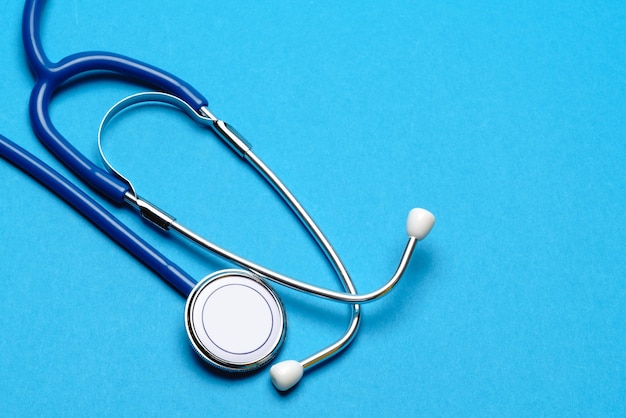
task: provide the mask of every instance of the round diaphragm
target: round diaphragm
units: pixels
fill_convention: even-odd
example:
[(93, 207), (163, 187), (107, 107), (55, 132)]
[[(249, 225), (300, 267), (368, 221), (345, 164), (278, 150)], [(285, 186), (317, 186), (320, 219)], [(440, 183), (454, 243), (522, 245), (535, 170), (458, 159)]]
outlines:
[(231, 269), (216, 272), (206, 277), (197, 284), (188, 297), (185, 312), (185, 323), (189, 338), (196, 352), (208, 363), (222, 370), (241, 372), (250, 371), (263, 366), (272, 360), (278, 352), (284, 340), (286, 327), (286, 318), (284, 308), (279, 298), (272, 288), (254, 274), (245, 270)]

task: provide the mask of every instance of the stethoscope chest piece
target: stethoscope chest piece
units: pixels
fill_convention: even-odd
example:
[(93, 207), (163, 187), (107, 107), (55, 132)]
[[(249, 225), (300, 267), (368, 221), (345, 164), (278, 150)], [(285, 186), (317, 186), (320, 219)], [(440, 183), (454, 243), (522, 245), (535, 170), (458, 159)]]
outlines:
[(243, 372), (250, 371), (263, 366), (272, 360), (278, 352), (284, 340), (287, 321), (282, 303), (272, 288), (252, 273), (242, 270), (231, 269), (216, 272), (206, 277), (197, 284), (188, 297), (185, 310), (185, 324), (189, 338), (195, 350), (205, 361), (222, 370)]

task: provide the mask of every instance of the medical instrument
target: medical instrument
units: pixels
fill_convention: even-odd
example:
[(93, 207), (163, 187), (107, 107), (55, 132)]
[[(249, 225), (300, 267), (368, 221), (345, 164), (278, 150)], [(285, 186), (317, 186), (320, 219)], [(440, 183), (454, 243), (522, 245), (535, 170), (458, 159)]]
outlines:
[[(351, 316), (347, 330), (338, 341), (301, 361), (286, 361), (273, 366), (270, 372), (274, 385), (280, 390), (287, 390), (300, 379), (304, 370), (337, 354), (351, 342), (355, 335), (360, 321), (360, 303), (369, 302), (385, 294), (395, 285), (405, 270), (417, 241), (424, 238), (434, 224), (434, 216), (424, 209), (412, 209), (407, 222), (408, 241), (396, 272), (388, 282), (378, 290), (359, 295), (344, 265), (326, 238), (305, 210), (276, 176), (252, 151), (245, 139), (230, 126), (213, 115), (209, 109), (205, 98), (190, 85), (171, 74), (137, 60), (120, 55), (104, 52), (88, 52), (73, 54), (54, 64), (47, 58), (42, 47), (39, 31), (43, 0), (27, 0), (23, 16), (22, 35), (27, 59), (36, 79), (31, 96), (29, 108), (32, 127), (37, 136), (55, 156), (93, 188), (115, 203), (125, 203), (139, 210), (141, 215), (163, 229), (177, 231), (197, 244), (247, 270), (220, 272), (209, 276), (195, 286), (186, 281), (173, 281), (172, 285), (189, 297), (186, 310), (186, 324), (192, 344), (201, 357), (221, 369), (240, 371), (251, 370), (266, 364), (273, 359), (284, 337), (284, 312), (275, 293), (263, 279), (267, 279), (297, 290), (350, 304)], [(48, 108), (55, 91), (70, 79), (94, 71), (116, 73), (150, 85), (167, 93), (149, 93), (130, 97), (119, 102), (106, 116), (100, 130), (118, 111), (141, 102), (165, 102), (180, 108), (201, 125), (209, 127), (241, 157), (266, 179), (302, 222), (320, 247), (335, 270), (345, 290), (341, 292), (332, 291), (295, 280), (253, 263), (219, 247), (183, 226), (172, 217), (138, 196), (132, 184), (105, 162), (110, 171), (105, 171), (82, 154), (67, 141), (51, 121)], [(214, 320), (219, 307), (229, 307), (231, 297), (249, 299), (272, 326), (260, 326), (263, 331), (250, 340), (241, 341), (224, 332), (228, 327)], [(193, 334), (198, 328), (191, 323), (197, 317), (208, 335)], [(241, 318), (232, 318), (232, 312), (223, 319), (233, 325), (245, 325)], [(209, 289), (209, 298), (202, 299), (206, 294), (200, 289)], [(207, 340), (218, 346), (216, 353)], [(150, 253), (137, 256), (151, 258)], [(253, 356), (247, 356), (252, 351), (259, 351)], [(272, 343), (266, 347), (265, 340)]]

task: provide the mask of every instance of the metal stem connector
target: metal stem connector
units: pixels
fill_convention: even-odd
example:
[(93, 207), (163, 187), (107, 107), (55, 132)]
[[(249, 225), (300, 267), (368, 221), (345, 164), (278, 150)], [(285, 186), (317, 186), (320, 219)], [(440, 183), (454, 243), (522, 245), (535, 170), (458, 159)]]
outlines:
[(168, 214), (151, 203), (129, 192), (127, 192), (124, 200), (137, 209), (142, 217), (166, 232), (171, 226), (175, 222), (175, 218)]

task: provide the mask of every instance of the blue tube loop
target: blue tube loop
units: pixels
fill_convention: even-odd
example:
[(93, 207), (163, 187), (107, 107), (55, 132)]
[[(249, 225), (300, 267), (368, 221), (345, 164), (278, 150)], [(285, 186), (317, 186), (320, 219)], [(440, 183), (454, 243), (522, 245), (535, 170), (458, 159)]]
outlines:
[(37, 79), (31, 94), (29, 110), (33, 130), (42, 143), (60, 160), (93, 188), (114, 202), (122, 203), (129, 188), (124, 182), (96, 165), (73, 146), (55, 127), (49, 115), (49, 105), (55, 92), (66, 82), (76, 76), (96, 71), (103, 71), (118, 74), (148, 84), (178, 97), (197, 111), (208, 103), (204, 96), (186, 82), (175, 76), (156, 67), (122, 55), (105, 52), (84, 52), (71, 55), (56, 63), (50, 62), (43, 49), (39, 31), (41, 14), (45, 0), (26, 0), (22, 25), (22, 35), (25, 52), (29, 65)]

